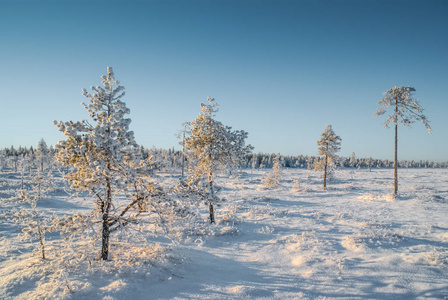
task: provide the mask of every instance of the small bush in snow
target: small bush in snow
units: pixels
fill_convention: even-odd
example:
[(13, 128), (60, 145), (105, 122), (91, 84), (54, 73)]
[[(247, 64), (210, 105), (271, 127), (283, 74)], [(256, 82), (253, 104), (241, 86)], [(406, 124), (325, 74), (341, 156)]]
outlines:
[(29, 208), (25, 207), (22, 208), (14, 214), (15, 220), (23, 225), (22, 234), (23, 232), (22, 238), (31, 240), (38, 239), (39, 243), (40, 255), (42, 259), (46, 259), (45, 240), (45, 233), (53, 231), (52, 227), (46, 218), (45, 218), (38, 212), (36, 207), (37, 205), (38, 197), (35, 195), (30, 196), (25, 193), (25, 191), (20, 191), (20, 202), (26, 203), (30, 206)]
[(264, 180), (264, 186), (270, 188), (270, 187), (274, 187), (279, 185), (281, 176), (282, 168), (280, 162), (280, 156), (279, 154), (274, 158), (273, 162), (273, 166), (272, 170), (267, 176)]

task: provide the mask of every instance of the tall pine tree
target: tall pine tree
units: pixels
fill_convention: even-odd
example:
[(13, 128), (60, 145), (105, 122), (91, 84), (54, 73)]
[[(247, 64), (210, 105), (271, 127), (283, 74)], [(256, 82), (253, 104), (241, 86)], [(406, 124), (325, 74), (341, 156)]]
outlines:
[[(100, 229), (102, 242), (101, 253), (101, 259), (107, 260), (109, 255), (109, 246), (110, 234), (121, 227), (134, 222), (136, 217), (142, 212), (146, 205), (152, 185), (144, 182), (144, 178), (137, 172), (137, 168), (141, 165), (139, 159), (135, 154), (138, 146), (134, 139), (134, 133), (128, 129), (132, 119), (124, 117), (131, 112), (121, 99), (125, 95), (124, 89), (115, 78), (112, 68), (107, 68), (107, 76), (102, 76), (102, 86), (92, 87), (92, 95), (83, 88), (83, 95), (90, 100), (88, 104), (82, 104), (88, 112), (92, 122), (82, 121), (55, 122), (56, 127), (68, 138), (57, 144), (57, 160), (64, 165), (74, 167), (74, 172), (65, 175), (72, 188), (79, 191), (88, 191), (96, 200), (96, 215), (101, 225)], [(117, 198), (120, 194), (126, 196), (126, 201), (118, 203)]]
[(401, 123), (409, 127), (416, 121), (421, 121), (425, 126), (428, 132), (431, 133), (431, 129), (428, 121), (425, 115), (422, 114), (423, 110), (417, 100), (413, 95), (415, 88), (401, 86), (399, 87), (394, 87), (386, 91), (382, 100), (378, 102), (379, 107), (374, 115), (378, 116), (382, 115), (391, 107), (394, 109), (394, 113), (389, 116), (384, 123), (384, 125), (387, 129), (392, 122), (395, 126), (395, 140), (394, 163), (394, 194), (398, 194), (398, 171), (397, 173), (398, 165), (398, 123)]

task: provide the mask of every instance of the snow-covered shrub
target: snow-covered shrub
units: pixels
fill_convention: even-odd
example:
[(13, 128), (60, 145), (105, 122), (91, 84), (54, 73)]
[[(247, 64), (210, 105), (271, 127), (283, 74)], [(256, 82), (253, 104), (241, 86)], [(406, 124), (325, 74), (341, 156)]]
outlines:
[(19, 210), (15, 212), (14, 217), (16, 221), (24, 226), (22, 230), (22, 238), (25, 240), (33, 240), (38, 239), (39, 245), (40, 255), (42, 259), (46, 259), (45, 240), (45, 232), (52, 232), (53, 228), (50, 221), (42, 216), (37, 210), (36, 206), (39, 199), (37, 195), (29, 195), (24, 191), (20, 191), (20, 201), (29, 205), (31, 207), (23, 207)]
[(43, 196), (56, 190), (57, 189), (51, 170), (46, 173), (41, 172), (40, 168), (34, 173), (30, 174), (30, 179), (29, 183), (31, 184), (31, 190), (34, 195), (40, 200)]
[(295, 191), (300, 191), (301, 189), (300, 179), (298, 178), (293, 178), (293, 186), (292, 190)]
[(47, 145), (44, 139), (42, 138), (39, 142), (36, 151), (36, 157), (38, 165), (38, 169), (40, 169), (40, 172), (43, 173), (44, 171), (44, 165), (49, 163), (49, 150)]
[(272, 170), (267, 176), (264, 180), (264, 186), (269, 188), (272, 187), (278, 186), (280, 182), (281, 175), (282, 169), (280, 161), (280, 154), (276, 155), (273, 161), (273, 166)]

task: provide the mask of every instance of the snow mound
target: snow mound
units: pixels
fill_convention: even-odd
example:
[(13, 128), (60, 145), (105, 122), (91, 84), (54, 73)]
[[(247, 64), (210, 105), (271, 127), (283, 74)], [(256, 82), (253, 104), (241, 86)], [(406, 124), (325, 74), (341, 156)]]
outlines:
[(347, 236), (342, 240), (341, 245), (346, 249), (356, 253), (363, 252), (365, 252), (365, 246), (361, 243), (355, 237), (351, 236)]
[(108, 285), (104, 287), (100, 288), (100, 290), (106, 291), (110, 292), (119, 290), (123, 287), (126, 286), (126, 282), (125, 284), (122, 280), (117, 280), (112, 282)]
[(365, 194), (358, 197), (356, 198), (359, 200), (365, 202), (371, 202), (380, 201), (393, 202), (396, 200), (395, 196), (392, 194), (372, 194), (368, 193), (370, 194)]

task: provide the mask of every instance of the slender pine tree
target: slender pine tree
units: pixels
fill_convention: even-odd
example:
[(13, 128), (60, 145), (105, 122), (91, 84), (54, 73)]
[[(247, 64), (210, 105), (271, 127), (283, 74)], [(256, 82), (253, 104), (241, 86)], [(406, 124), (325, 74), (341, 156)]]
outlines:
[(339, 151), (340, 149), (341, 138), (335, 134), (333, 130), (331, 125), (327, 125), (324, 131), (321, 135), (321, 139), (316, 143), (319, 145), (318, 152), (319, 155), (324, 155), (324, 177), (323, 188), (326, 189), (327, 170), (329, 158), (335, 161), (336, 157), (337, 157), (335, 153)]
[(383, 98), (378, 103), (379, 107), (374, 116), (379, 116), (384, 114), (390, 106), (394, 109), (394, 113), (389, 116), (384, 123), (384, 125), (387, 129), (392, 122), (395, 126), (395, 140), (394, 163), (394, 195), (398, 193), (398, 148), (398, 123), (401, 123), (409, 127), (416, 121), (421, 121), (425, 126), (428, 132), (431, 133), (431, 128), (425, 115), (422, 114), (423, 110), (417, 100), (413, 95), (415, 88), (400, 86), (398, 87), (394, 87), (386, 91)]

